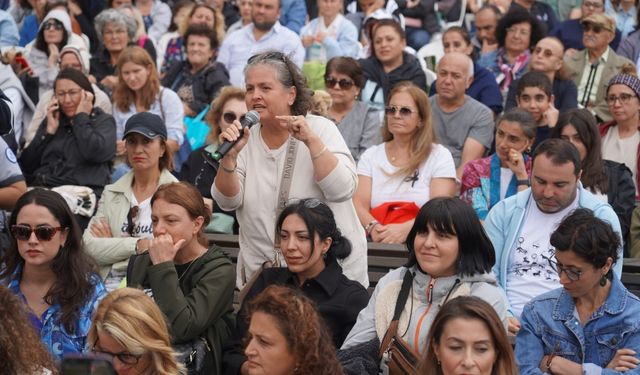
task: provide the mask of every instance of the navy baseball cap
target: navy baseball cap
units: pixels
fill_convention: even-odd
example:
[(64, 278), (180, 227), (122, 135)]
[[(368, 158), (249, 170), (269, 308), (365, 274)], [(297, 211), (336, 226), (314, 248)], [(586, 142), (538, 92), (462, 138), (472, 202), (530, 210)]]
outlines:
[(138, 133), (143, 135), (148, 138), (152, 139), (157, 137), (161, 137), (166, 140), (167, 138), (167, 131), (166, 126), (162, 118), (155, 114), (148, 112), (141, 112), (135, 114), (128, 119), (126, 123), (124, 132), (123, 139), (130, 133)]

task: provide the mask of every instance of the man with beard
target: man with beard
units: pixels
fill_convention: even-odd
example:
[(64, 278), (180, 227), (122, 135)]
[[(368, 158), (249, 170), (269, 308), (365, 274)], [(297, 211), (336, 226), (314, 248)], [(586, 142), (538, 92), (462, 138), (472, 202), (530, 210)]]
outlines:
[(280, 11), (280, 0), (254, 0), (251, 13), (252, 23), (228, 35), (219, 50), (217, 60), (225, 65), (230, 75), (230, 81), (233, 86), (244, 87), (244, 75), (243, 71), (248, 59), (255, 54), (269, 50), (276, 50), (288, 55), (297, 66), (302, 67), (305, 55), (305, 50), (298, 35), (279, 23)]
[[(592, 210), (595, 216), (610, 223), (616, 233), (620, 236), (620, 225), (617, 217), (611, 206), (584, 188), (580, 182), (581, 172), (581, 160), (578, 150), (570, 142), (557, 138), (544, 141), (534, 150), (530, 188), (522, 191), (497, 203), (488, 213), (485, 223), (485, 229), (494, 246), (496, 257), (496, 263), (493, 270), (501, 287), (505, 290), (509, 306), (508, 331), (514, 335), (520, 328), (519, 317), (525, 304), (534, 297), (560, 287), (558, 272), (551, 267), (550, 261), (555, 261), (555, 249), (550, 243), (550, 235), (563, 218), (577, 208), (586, 208)], [(618, 261), (614, 267), (615, 276), (620, 278), (622, 270), (622, 262)], [(620, 260), (622, 257), (622, 247), (618, 249)], [(522, 183), (529, 183), (526, 179)]]

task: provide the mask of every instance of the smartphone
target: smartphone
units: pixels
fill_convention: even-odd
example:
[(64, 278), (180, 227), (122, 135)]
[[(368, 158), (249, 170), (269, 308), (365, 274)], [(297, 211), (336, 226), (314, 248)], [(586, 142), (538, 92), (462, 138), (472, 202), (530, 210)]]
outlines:
[(17, 53), (15, 57), (15, 61), (20, 64), (21, 70), (23, 70), (29, 68), (29, 64), (25, 57), (20, 53)]
[(107, 356), (96, 354), (69, 354), (62, 359), (61, 366), (61, 375), (116, 375), (111, 359)]

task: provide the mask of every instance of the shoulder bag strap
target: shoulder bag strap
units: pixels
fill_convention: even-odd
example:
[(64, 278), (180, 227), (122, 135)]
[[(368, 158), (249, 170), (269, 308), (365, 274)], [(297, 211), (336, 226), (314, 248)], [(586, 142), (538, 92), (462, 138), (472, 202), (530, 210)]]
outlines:
[(413, 279), (413, 275), (408, 268), (403, 278), (402, 284), (396, 303), (393, 318), (389, 327), (381, 343), (379, 354), (380, 360), (383, 355), (388, 349), (391, 343), (391, 340), (396, 336), (400, 317), (410, 293)]
[[(276, 219), (285, 207), (286, 207), (289, 197), (290, 190), (295, 164), (298, 147), (298, 140), (292, 137), (291, 136), (288, 142), (283, 171), (282, 172), (281, 181), (277, 198)], [(279, 233), (276, 232), (274, 239), (274, 259), (272, 263), (272, 267), (279, 267), (281, 263), (280, 258)]]
[[(163, 94), (164, 88), (163, 86), (160, 90), (159, 95), (159, 103), (162, 120), (165, 121), (165, 114), (163, 104)], [(166, 127), (166, 122), (165, 125)]]

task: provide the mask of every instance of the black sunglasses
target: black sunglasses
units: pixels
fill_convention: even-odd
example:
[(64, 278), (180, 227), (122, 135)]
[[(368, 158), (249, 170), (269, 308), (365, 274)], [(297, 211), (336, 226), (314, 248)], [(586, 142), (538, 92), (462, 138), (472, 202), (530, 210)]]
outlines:
[(592, 31), (597, 34), (601, 33), (604, 29), (601, 25), (594, 24), (590, 23), (585, 23), (583, 24), (584, 30), (585, 32), (590, 31)]
[(126, 230), (129, 235), (133, 237), (134, 233), (135, 223), (134, 221), (137, 217), (140, 209), (139, 206), (132, 206), (128, 212), (127, 215), (127, 226)]
[(43, 25), (43, 29), (46, 30), (54, 29), (55, 30), (63, 30), (64, 26), (60, 23), (55, 21), (50, 21), (52, 22), (48, 22)]
[(50, 241), (57, 232), (66, 229), (63, 227), (53, 227), (48, 225), (44, 225), (33, 228), (27, 225), (13, 225), (11, 228), (11, 232), (14, 238), (18, 240), (24, 241), (28, 241), (31, 237), (32, 232), (35, 232), (36, 238), (40, 241)]
[(340, 89), (347, 90), (354, 86), (354, 82), (351, 80), (345, 79), (341, 79), (339, 80), (333, 77), (325, 77), (325, 84), (327, 88), (334, 88), (336, 84), (338, 84), (340, 88)]
[[(225, 112), (222, 116), (224, 121), (229, 124), (232, 124), (238, 117), (236, 113), (232, 112)], [(242, 115), (239, 117), (239, 121), (241, 122), (245, 119), (246, 115)]]
[(400, 115), (402, 117), (407, 117), (411, 116), (412, 113), (417, 112), (410, 109), (412, 108), (406, 107), (389, 106), (385, 107), (385, 113), (386, 115), (395, 116), (395, 115), (398, 111)]

